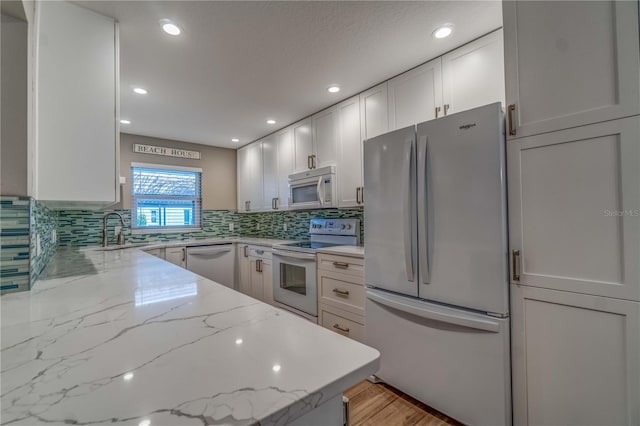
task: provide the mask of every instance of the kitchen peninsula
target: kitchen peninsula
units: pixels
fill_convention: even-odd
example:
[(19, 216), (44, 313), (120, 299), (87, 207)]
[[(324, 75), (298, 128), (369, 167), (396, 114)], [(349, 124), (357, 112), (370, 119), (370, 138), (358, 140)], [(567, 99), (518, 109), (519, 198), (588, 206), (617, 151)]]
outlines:
[(32, 291), (7, 295), (2, 298), (2, 424), (111, 424), (154, 426), (159, 425), (248, 424), (342, 424), (342, 392), (377, 370), (379, 353), (373, 349), (314, 325), (302, 319), (133, 248), (108, 251), (95, 249), (60, 249)]

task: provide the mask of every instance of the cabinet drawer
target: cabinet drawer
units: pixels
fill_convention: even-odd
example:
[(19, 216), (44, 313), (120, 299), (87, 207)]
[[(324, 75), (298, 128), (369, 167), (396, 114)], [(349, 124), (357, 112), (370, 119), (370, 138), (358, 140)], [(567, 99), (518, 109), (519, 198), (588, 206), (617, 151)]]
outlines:
[(238, 253), (239, 257), (250, 257), (271, 260), (271, 248), (269, 247), (248, 245), (249, 244), (238, 244)]
[(319, 302), (334, 306), (359, 315), (364, 315), (365, 295), (365, 289), (362, 278), (352, 276), (328, 271), (318, 271), (319, 295)]
[(320, 323), (323, 327), (358, 341), (363, 342), (364, 340), (364, 325), (351, 319), (347, 318), (347, 316), (351, 318), (358, 319), (362, 321), (362, 317), (351, 315), (347, 312), (325, 305), (320, 304)]
[(318, 254), (317, 263), (318, 269), (323, 270), (336, 272), (342, 274), (347, 274), (360, 277), (364, 277), (364, 259), (355, 257), (330, 255), (331, 254)]

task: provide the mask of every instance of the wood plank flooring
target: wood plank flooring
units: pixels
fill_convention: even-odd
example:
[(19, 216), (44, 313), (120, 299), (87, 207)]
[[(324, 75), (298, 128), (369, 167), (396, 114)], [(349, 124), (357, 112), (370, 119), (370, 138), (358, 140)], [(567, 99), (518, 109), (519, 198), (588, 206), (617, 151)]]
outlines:
[(374, 384), (368, 381), (363, 381), (343, 393), (350, 401), (350, 426), (445, 426), (449, 425), (462, 426), (460, 423), (433, 409), (390, 386), (385, 384)]

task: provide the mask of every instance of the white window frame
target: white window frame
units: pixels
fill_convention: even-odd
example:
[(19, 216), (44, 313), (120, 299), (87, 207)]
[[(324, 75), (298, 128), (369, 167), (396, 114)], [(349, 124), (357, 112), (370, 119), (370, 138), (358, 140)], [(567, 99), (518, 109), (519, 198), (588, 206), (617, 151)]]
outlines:
[[(131, 224), (130, 228), (132, 234), (148, 234), (171, 233), (184, 233), (198, 231), (202, 231), (202, 174), (203, 172), (202, 168), (198, 168), (163, 164), (152, 163), (130, 162), (131, 186), (131, 198), (132, 204), (130, 209), (131, 215)], [(133, 203), (133, 188), (134, 184), (133, 177), (133, 167), (163, 170), (184, 171), (200, 173), (200, 210), (199, 214), (200, 218), (200, 226), (195, 226), (189, 227), (185, 226), (177, 227), (159, 227), (155, 228), (151, 227), (134, 227), (134, 220), (137, 220), (137, 216), (134, 214), (134, 210), (138, 213), (136, 207)]]

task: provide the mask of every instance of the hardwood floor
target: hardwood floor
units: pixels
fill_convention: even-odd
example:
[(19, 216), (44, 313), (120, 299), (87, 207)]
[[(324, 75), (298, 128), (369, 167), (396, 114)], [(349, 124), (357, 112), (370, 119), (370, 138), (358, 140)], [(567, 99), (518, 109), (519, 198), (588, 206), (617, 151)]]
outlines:
[(390, 386), (385, 384), (374, 384), (368, 381), (363, 381), (343, 393), (349, 399), (350, 419), (350, 426), (444, 426), (449, 425), (462, 426), (460, 423), (433, 409)]

